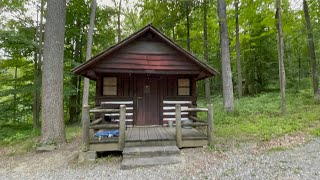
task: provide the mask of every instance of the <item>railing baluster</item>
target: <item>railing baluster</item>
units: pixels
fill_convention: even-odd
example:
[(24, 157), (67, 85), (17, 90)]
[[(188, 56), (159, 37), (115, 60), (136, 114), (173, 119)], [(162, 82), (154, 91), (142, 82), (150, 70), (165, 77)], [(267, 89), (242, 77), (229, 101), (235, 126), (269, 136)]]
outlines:
[(119, 131), (119, 149), (122, 150), (124, 149), (125, 143), (125, 125), (126, 121), (125, 123), (126, 117), (126, 105), (120, 105), (120, 109), (119, 126), (120, 126)]
[(82, 128), (83, 132), (82, 137), (83, 142), (82, 147), (82, 151), (86, 152), (87, 151), (89, 150), (89, 131), (90, 117), (89, 113), (90, 107), (89, 105), (84, 105), (83, 108), (83, 112), (81, 112), (85, 115), (84, 116), (82, 124)]
[(214, 126), (213, 122), (214, 124), (213, 119), (213, 111), (212, 106), (213, 106), (212, 104), (208, 104), (208, 111), (207, 118), (208, 124), (207, 129), (208, 141), (209, 145), (212, 145), (213, 143), (213, 130)]
[(182, 136), (181, 121), (181, 104), (176, 104), (175, 111), (176, 109), (176, 116), (175, 114), (176, 124), (176, 143), (178, 148), (182, 148)]

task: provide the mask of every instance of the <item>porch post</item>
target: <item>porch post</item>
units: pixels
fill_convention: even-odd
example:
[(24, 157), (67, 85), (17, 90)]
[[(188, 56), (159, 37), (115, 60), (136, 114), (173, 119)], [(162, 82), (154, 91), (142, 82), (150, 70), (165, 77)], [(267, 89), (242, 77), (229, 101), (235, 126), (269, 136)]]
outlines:
[(124, 149), (125, 143), (125, 125), (126, 121), (125, 123), (126, 117), (126, 105), (120, 105), (120, 109), (119, 126), (120, 126), (119, 129), (119, 149), (122, 150)]
[(84, 105), (83, 108), (83, 118), (84, 116), (82, 123), (82, 140), (83, 142), (82, 146), (82, 150), (83, 152), (87, 152), (89, 149), (89, 129), (90, 117), (89, 112), (90, 106), (88, 105)]
[(176, 109), (175, 113), (176, 125), (176, 143), (178, 148), (182, 148), (182, 136), (181, 121), (181, 104), (176, 104), (175, 111)]
[(209, 145), (212, 145), (213, 143), (213, 130), (214, 126), (213, 122), (214, 124), (213, 113), (213, 107), (212, 109), (213, 105), (212, 104), (208, 104), (208, 109), (207, 120), (208, 124), (207, 129), (208, 141)]

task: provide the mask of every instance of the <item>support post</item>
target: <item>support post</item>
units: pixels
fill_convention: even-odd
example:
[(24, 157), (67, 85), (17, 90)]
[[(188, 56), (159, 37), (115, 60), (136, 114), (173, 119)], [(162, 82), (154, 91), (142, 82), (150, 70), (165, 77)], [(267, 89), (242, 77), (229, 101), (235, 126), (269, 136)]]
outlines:
[(181, 104), (176, 104), (175, 110), (176, 114), (175, 112), (176, 126), (176, 143), (178, 148), (182, 148), (182, 136), (181, 121)]
[(119, 131), (119, 150), (123, 150), (125, 146), (125, 125), (126, 121), (125, 123), (126, 117), (126, 105), (120, 105), (120, 109), (119, 126), (120, 126)]
[(213, 110), (213, 106), (212, 104), (208, 104), (208, 111), (207, 118), (208, 124), (207, 129), (208, 141), (209, 145), (212, 145), (213, 143), (213, 136), (214, 138), (213, 133), (214, 123)]
[(89, 113), (90, 107), (89, 105), (84, 105), (83, 107), (83, 111), (82, 111), (84, 119), (83, 117), (82, 121), (83, 119), (82, 124), (82, 132), (83, 130), (82, 138), (83, 142), (82, 146), (82, 150), (83, 152), (87, 152), (89, 149), (89, 131), (90, 117)]

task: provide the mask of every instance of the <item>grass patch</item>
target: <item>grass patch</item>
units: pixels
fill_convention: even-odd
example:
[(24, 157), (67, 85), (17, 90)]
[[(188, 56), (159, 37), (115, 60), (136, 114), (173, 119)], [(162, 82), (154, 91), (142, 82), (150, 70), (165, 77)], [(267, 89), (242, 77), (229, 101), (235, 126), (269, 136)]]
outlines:
[(269, 152), (273, 152), (284, 151), (288, 149), (288, 148), (281, 146), (276, 146), (278, 147), (274, 147), (268, 150)]
[(69, 142), (73, 141), (74, 139), (80, 135), (81, 131), (81, 125), (76, 124), (74, 125), (70, 125), (66, 126), (66, 130), (65, 128), (66, 134), (66, 141)]
[(320, 136), (320, 128), (315, 128), (310, 130), (310, 134), (311, 134), (315, 136)]
[[(299, 92), (294, 92), (288, 91), (286, 95), (287, 97), (287, 113), (284, 115), (281, 114), (281, 100), (279, 92), (270, 92), (248, 97), (244, 97), (240, 99), (235, 99), (235, 112), (229, 113), (223, 111), (223, 102), (222, 97), (214, 97), (214, 112), (215, 136), (218, 138), (230, 138), (243, 141), (244, 140), (267, 141), (273, 138), (281, 136), (288, 133), (292, 133), (298, 131), (304, 131), (310, 127), (317, 128), (316, 124), (319, 124), (319, 120), (320, 104), (314, 104), (311, 90), (303, 90)], [(320, 129), (318, 125), (318, 129), (312, 130), (313, 134), (320, 135)], [(202, 113), (197, 115), (199, 115), (201, 119), (205, 119), (207, 115)], [(204, 100), (200, 100), (197, 104), (204, 106)]]
[[(13, 150), (11, 154), (14, 155), (14, 154), (28, 152), (34, 150), (37, 146), (39, 142), (41, 133), (39, 129), (33, 130), (32, 124), (22, 123), (2, 123), (4, 124), (0, 124), (0, 148), (3, 147), (11, 147)], [(81, 126), (79, 125), (68, 125), (65, 130), (66, 134), (66, 142), (70, 142), (80, 135), (81, 130)]]

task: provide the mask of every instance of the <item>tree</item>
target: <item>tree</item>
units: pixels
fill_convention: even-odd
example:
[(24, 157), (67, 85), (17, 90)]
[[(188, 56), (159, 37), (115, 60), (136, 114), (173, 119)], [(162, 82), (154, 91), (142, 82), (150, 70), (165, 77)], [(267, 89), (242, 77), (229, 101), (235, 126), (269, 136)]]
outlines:
[(236, 56), (237, 68), (238, 82), (237, 87), (238, 85), (238, 96), (241, 97), (242, 97), (242, 75), (241, 70), (240, 53), (240, 46), (239, 29), (239, 7), (238, 9), (239, 4), (239, 0), (235, 0), (234, 4), (235, 8), (235, 15), (236, 33)]
[(303, 7), (306, 24), (307, 31), (308, 37), (308, 50), (311, 68), (312, 70), (313, 91), (314, 95), (314, 99), (316, 102), (320, 102), (319, 82), (319, 81), (317, 65), (315, 49), (313, 34), (310, 18), (309, 13), (309, 9), (308, 4), (306, 0), (303, 0)]
[[(96, 9), (96, 0), (92, 0), (91, 9), (90, 23), (88, 32), (88, 36), (86, 54), (86, 60), (88, 60), (91, 58), (92, 42), (93, 32), (94, 24)], [(84, 87), (83, 91), (82, 108), (82, 112), (85, 112), (83, 108), (84, 108), (84, 106), (89, 104), (89, 80), (88, 78), (84, 78)], [(83, 119), (89, 116), (83, 113), (82, 114), (82, 122), (86, 121)]]
[(34, 59), (34, 84), (33, 103), (33, 127), (34, 129), (39, 127), (40, 125), (40, 116), (41, 98), (40, 94), (41, 80), (41, 73), (42, 59), (42, 55), (43, 35), (43, 20), (44, 4), (44, 0), (39, 0), (41, 1), (40, 6), (40, 16), (39, 29), (36, 33), (36, 37), (35, 38), (38, 43), (36, 50), (34, 53), (35, 58)]
[(190, 40), (190, 15), (189, 17), (190, 11), (189, 13), (190, 9), (190, 4), (189, 0), (187, 0), (185, 1), (186, 13), (186, 20), (187, 36), (187, 50), (189, 51), (191, 50), (190, 43), (191, 43)]
[(219, 19), (220, 35), (221, 59), (222, 57), (222, 76), (223, 92), (224, 110), (227, 111), (234, 111), (234, 103), (233, 90), (232, 77), (230, 61), (229, 39), (228, 32), (226, 13), (226, 4), (225, 0), (218, 0), (218, 15)]
[(41, 145), (44, 145), (54, 143), (61, 143), (65, 142), (64, 120), (63, 101), (63, 72), (64, 50), (64, 36), (65, 32), (66, 10), (66, 0), (48, 0), (47, 6), (44, 41), (43, 60), (42, 85), (42, 124)]
[[(203, 42), (204, 50), (204, 59), (207, 64), (208, 62), (208, 41), (207, 24), (207, 0), (204, 0), (203, 3), (203, 15), (204, 13), (203, 22), (203, 38), (204, 44)], [(205, 80), (205, 93), (207, 104), (211, 104), (211, 99), (210, 80), (211, 79), (207, 78)]]
[(120, 0), (119, 3), (118, 11), (117, 15), (117, 19), (118, 33), (118, 42), (122, 41), (121, 40), (121, 28), (120, 24), (121, 24), (120, 18), (121, 14), (121, 6), (122, 0)]
[(285, 94), (286, 84), (285, 74), (284, 61), (284, 48), (283, 37), (282, 22), (282, 18), (281, 0), (276, 0), (276, 25), (278, 32), (278, 53), (279, 71), (280, 87), (282, 102), (282, 106), (281, 104), (282, 113), (286, 113), (286, 98)]

